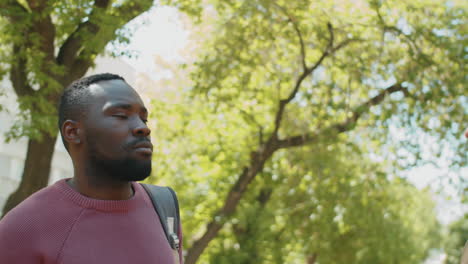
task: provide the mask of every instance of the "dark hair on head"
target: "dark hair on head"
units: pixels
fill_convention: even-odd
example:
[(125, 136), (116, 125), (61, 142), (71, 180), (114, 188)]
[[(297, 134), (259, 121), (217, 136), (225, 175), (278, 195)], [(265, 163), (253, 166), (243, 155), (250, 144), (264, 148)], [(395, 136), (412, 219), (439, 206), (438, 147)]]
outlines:
[(120, 80), (125, 81), (125, 79), (119, 75), (108, 73), (101, 73), (82, 78), (77, 80), (73, 82), (66, 88), (61, 96), (60, 101), (58, 107), (58, 124), (63, 144), (68, 151), (68, 145), (64, 138), (61, 130), (63, 123), (67, 120), (81, 120), (86, 114), (86, 109), (90, 94), (88, 87), (92, 84), (102, 81), (113, 80)]

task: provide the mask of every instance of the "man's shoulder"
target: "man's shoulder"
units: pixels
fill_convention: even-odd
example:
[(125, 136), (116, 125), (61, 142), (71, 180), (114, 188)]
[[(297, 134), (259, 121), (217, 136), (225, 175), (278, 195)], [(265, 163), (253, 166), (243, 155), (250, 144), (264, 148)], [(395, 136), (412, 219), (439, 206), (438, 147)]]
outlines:
[(33, 194), (6, 214), (0, 221), (0, 263), (38, 263), (45, 258), (53, 258), (57, 255), (67, 236), (69, 231), (73, 225), (74, 221), (79, 216), (82, 209), (72, 203), (63, 193), (56, 183)]
[(63, 210), (67, 203), (58, 189), (53, 185), (46, 187), (33, 194), (7, 213), (0, 221), (0, 233), (16, 231), (29, 232), (36, 232), (44, 229), (44, 225), (50, 225), (55, 223), (54, 219), (61, 218), (63, 214), (67, 212), (67, 210)]

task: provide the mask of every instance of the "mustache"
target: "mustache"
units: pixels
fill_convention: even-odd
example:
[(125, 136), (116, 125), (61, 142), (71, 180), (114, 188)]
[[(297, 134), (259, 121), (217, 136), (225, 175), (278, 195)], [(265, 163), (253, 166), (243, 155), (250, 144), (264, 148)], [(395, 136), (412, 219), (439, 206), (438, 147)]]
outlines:
[(148, 138), (138, 138), (136, 139), (131, 141), (125, 144), (124, 147), (126, 149), (130, 149), (134, 147), (136, 145), (142, 143), (151, 143), (151, 140)]

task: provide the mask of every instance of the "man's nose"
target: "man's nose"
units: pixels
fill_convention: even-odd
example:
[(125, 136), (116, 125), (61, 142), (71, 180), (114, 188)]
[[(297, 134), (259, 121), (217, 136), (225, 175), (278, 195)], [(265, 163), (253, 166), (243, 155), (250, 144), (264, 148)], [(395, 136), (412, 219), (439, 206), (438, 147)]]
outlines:
[(137, 125), (133, 130), (133, 134), (136, 136), (142, 137), (146, 137), (150, 135), (151, 131), (148, 127), (144, 122), (140, 120)]

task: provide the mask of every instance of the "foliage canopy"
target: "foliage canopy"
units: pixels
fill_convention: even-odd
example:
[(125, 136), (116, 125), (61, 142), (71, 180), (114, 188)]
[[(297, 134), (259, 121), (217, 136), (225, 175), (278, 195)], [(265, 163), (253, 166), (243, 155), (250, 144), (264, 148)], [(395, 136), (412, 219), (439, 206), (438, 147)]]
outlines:
[[(192, 73), (186, 83), (180, 82), (184, 75), (174, 70), (175, 93), (154, 101), (154, 116), (158, 121), (155, 136), (159, 140), (161, 155), (157, 155), (157, 177), (164, 182), (176, 185), (185, 207), (186, 233), (195, 234), (195, 240), (189, 235), (185, 244), (189, 246), (187, 263), (194, 263), (201, 255), (201, 262), (232, 263), (289, 263), (302, 262), (341, 263), (345, 260), (357, 263), (419, 263), (438, 238), (437, 225), (428, 193), (416, 189), (398, 176), (398, 171), (437, 155), (448, 155), (453, 168), (466, 166), (466, 147), (461, 138), (463, 116), (467, 114), (464, 47), (466, 30), (462, 25), (467, 6), (461, 1), (352, 1), (259, 1), (209, 1), (204, 19), (207, 26), (200, 31), (203, 40), (194, 64), (187, 64), (185, 69)], [(428, 135), (450, 149), (440, 147), (427, 153), (427, 142), (422, 141), (420, 135)]]

